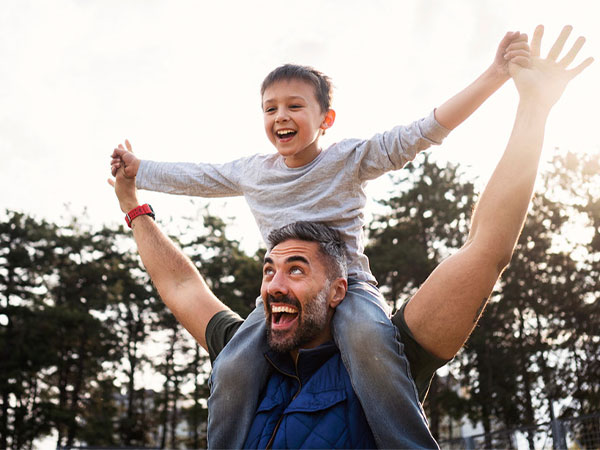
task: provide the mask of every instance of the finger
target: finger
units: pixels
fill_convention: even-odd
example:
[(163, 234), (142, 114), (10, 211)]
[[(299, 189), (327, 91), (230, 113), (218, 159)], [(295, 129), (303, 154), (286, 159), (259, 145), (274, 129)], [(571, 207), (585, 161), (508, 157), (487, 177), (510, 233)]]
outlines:
[(115, 181), (113, 179), (109, 178), (107, 180), (108, 184), (112, 186), (114, 189), (115, 185)]
[(113, 177), (117, 177), (116, 176), (118, 169), (117, 167), (111, 167), (111, 174)]
[(505, 59), (510, 60), (518, 56), (529, 58), (530, 54), (529, 50), (523, 49), (519, 49), (521, 50), (516, 50), (510, 51), (505, 54)]
[(117, 148), (115, 148), (111, 156), (113, 159), (117, 158), (121, 158), (123, 151), (121, 149)]
[(516, 32), (507, 32), (501, 41), (498, 48), (503, 49), (507, 47), (508, 47), (513, 40), (515, 36)]
[(122, 144), (119, 144), (118, 147), (120, 150), (124, 152), (125, 150), (125, 149)]
[(528, 58), (530, 57), (530, 52), (529, 48), (525, 48), (527, 49), (512, 49), (504, 54), (504, 59), (509, 61), (513, 58), (519, 56), (525, 57)]
[(565, 56), (559, 63), (561, 66), (566, 67), (573, 61), (578, 53), (581, 49), (585, 42), (585, 38), (580, 36), (573, 45), (569, 52)]
[(514, 37), (512, 40), (511, 44), (514, 44), (522, 42), (527, 42), (528, 40), (528, 35), (525, 33), (521, 33), (517, 32), (518, 36)]
[(578, 75), (580, 73), (586, 68), (594, 61), (594, 57), (589, 57), (576, 67), (568, 71), (568, 73), (571, 79)]
[(572, 31), (572, 26), (568, 25), (562, 28), (562, 30), (554, 44), (550, 50), (547, 58), (551, 60), (556, 60), (561, 52), (567, 39)]
[(526, 68), (530, 66), (530, 58), (528, 57), (518, 56), (511, 59), (510, 62), (511, 63), (518, 65), (521, 67)]
[(541, 44), (542, 36), (543, 38), (544, 29), (543, 25), (538, 25), (535, 30), (532, 38), (531, 45), (531, 55), (537, 58), (540, 54)]
[(530, 49), (529, 45), (526, 40), (524, 41), (519, 41), (511, 43), (507, 48), (506, 51), (521, 50), (525, 50), (529, 51)]
[(129, 141), (126, 138), (125, 143), (126, 146), (128, 151), (133, 153), (132, 147)]

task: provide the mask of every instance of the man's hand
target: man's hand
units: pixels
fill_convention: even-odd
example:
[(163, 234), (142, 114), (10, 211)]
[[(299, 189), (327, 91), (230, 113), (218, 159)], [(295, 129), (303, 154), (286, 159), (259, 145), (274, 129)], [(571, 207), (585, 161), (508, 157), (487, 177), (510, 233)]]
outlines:
[[(139, 205), (135, 183), (135, 175), (129, 177), (126, 173), (126, 169), (123, 165), (116, 168), (113, 167), (113, 175), (115, 175), (115, 179), (108, 178), (108, 184), (114, 187), (122, 212), (127, 213)], [(131, 151), (131, 146), (128, 141), (126, 141), (129, 151), (127, 153), (137, 160)]]
[(508, 79), (510, 75), (509, 70), (509, 63), (517, 64), (526, 68), (529, 63), (529, 54), (530, 52), (527, 35), (518, 31), (514, 32), (507, 32), (499, 45), (491, 68), (501, 77)]
[(572, 26), (565, 26), (545, 59), (540, 57), (541, 42), (544, 30), (543, 26), (539, 25), (535, 30), (531, 43), (531, 53), (528, 66), (513, 63), (509, 62), (509, 71), (514, 81), (522, 101), (530, 101), (548, 110), (553, 106), (560, 97), (569, 81), (580, 73), (593, 62), (593, 58), (588, 58), (572, 69), (566, 69), (573, 61), (585, 42), (585, 38), (579, 37), (565, 56), (559, 62), (557, 60), (572, 30)]
[(126, 150), (121, 143), (113, 152), (111, 164), (111, 173), (113, 177), (117, 175), (117, 170), (122, 167), (124, 168), (124, 174), (126, 177), (135, 178), (141, 161), (133, 154), (132, 146), (128, 140), (125, 140)]

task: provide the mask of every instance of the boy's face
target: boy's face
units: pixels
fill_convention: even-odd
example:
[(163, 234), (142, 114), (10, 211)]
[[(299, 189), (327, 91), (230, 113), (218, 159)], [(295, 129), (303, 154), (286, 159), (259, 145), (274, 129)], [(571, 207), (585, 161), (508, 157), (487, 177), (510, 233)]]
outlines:
[(293, 168), (305, 165), (312, 161), (320, 152), (318, 140), (323, 130), (329, 126), (326, 119), (327, 114), (321, 110), (313, 86), (302, 80), (290, 79), (274, 83), (265, 90), (262, 101), (265, 130), (269, 139), (283, 157), (287, 166)]

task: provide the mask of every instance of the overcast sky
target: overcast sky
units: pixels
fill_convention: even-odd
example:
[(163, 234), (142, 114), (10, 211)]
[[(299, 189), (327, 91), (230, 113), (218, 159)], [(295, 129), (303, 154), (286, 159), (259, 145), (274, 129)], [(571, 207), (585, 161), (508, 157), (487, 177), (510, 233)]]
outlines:
[[(545, 52), (564, 24), (574, 25), (574, 35), (585, 35), (588, 40), (577, 61), (593, 55), (597, 60), (569, 88), (548, 122), (545, 154), (558, 147), (581, 151), (599, 148), (597, 108), (600, 101), (600, 5), (599, 1), (385, 0), (222, 1), (84, 0), (1, 0), (0, 15), (0, 209), (14, 209), (55, 220), (64, 212), (66, 203), (75, 214), (87, 208), (92, 223), (114, 223), (123, 220), (114, 195), (105, 181), (109, 173), (109, 157), (114, 146), (128, 137), (139, 157), (148, 159), (222, 162), (254, 153), (273, 151), (262, 129), (259, 86), (265, 75), (277, 65), (289, 62), (312, 65), (331, 76), (336, 87), (334, 103), (338, 119), (324, 141), (325, 145), (347, 137), (364, 137), (419, 118), (475, 79), (491, 62), (497, 46), (506, 31), (519, 30), (530, 34), (538, 23), (546, 24)], [(471, 174), (486, 180), (504, 148), (513, 120), (518, 97), (510, 81), (434, 152), (469, 168)], [(259, 234), (242, 201), (211, 200), (214, 212), (239, 218), (235, 236), (253, 242)], [(152, 203), (159, 217), (181, 217), (190, 200), (143, 192), (140, 200)], [(383, 197), (388, 186), (382, 180), (370, 188), (372, 197)]]

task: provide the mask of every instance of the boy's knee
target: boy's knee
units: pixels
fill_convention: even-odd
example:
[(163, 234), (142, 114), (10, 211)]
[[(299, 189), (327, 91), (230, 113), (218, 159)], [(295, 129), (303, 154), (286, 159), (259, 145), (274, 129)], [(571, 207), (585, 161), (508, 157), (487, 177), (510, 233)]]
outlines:
[(352, 324), (351, 326), (345, 326), (335, 329), (334, 335), (336, 343), (343, 353), (348, 353), (354, 357), (371, 360), (377, 357), (380, 351), (386, 352), (391, 350), (396, 351), (398, 343), (394, 325), (390, 322), (384, 322), (369, 320), (362, 320)]

